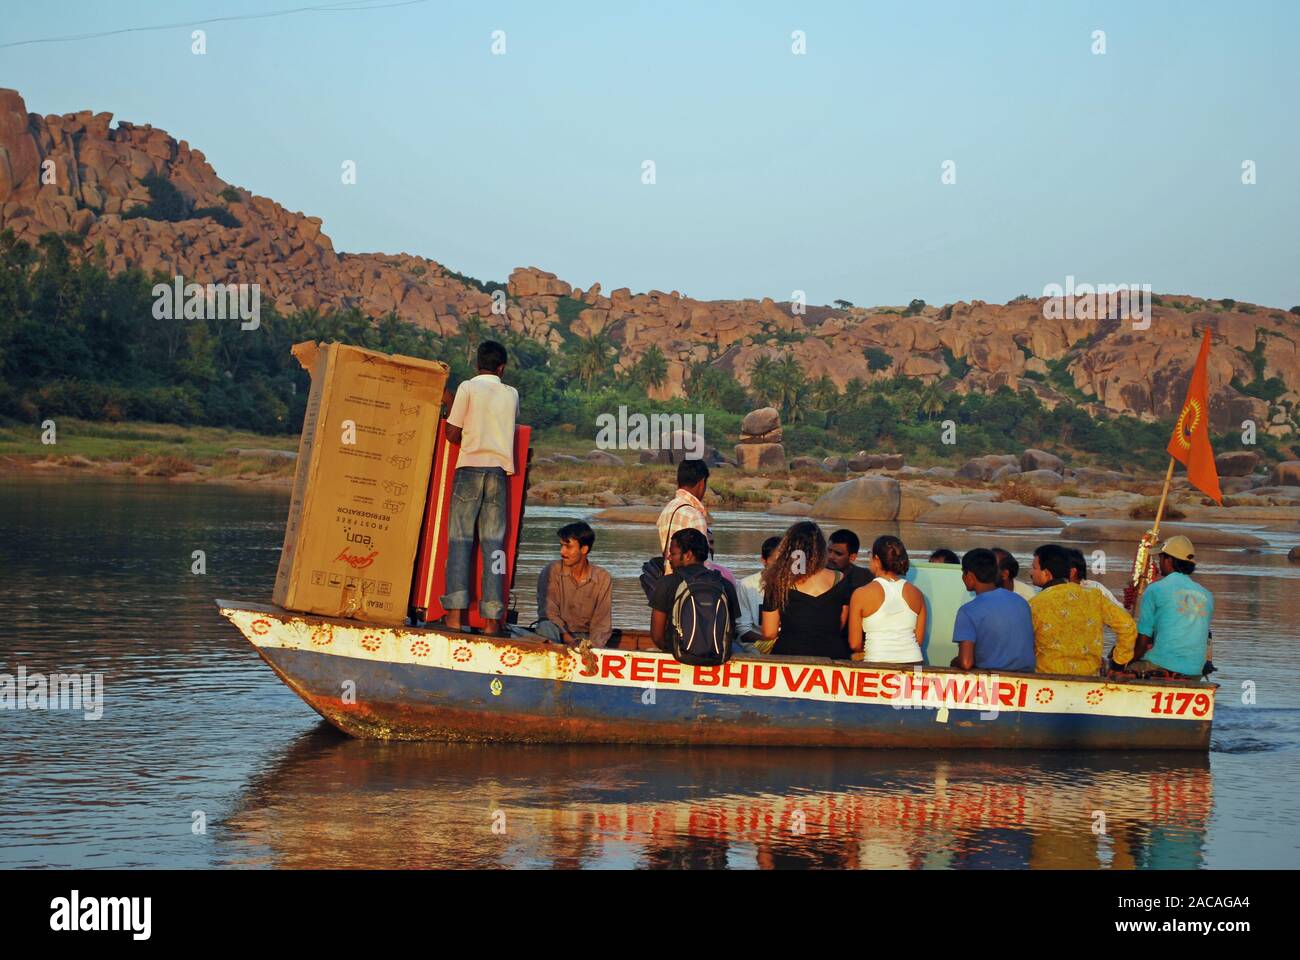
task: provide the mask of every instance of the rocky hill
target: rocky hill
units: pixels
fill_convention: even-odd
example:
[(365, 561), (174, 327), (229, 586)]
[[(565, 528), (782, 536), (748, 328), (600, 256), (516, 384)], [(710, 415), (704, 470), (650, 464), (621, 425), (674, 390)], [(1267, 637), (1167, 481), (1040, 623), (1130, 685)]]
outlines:
[[(854, 377), (869, 381), (904, 373), (958, 393), (1029, 388), (1049, 406), (1075, 402), (1097, 415), (1124, 413), (1147, 419), (1173, 419), (1198, 347), (1196, 332), (1209, 323), (1220, 338), (1210, 360), (1211, 421), (1218, 430), (1237, 429), (1246, 418), (1276, 437), (1300, 433), (1300, 317), (1282, 308), (1177, 295), (1157, 296), (1149, 330), (1107, 319), (1045, 320), (1043, 300), (1022, 299), (1002, 306), (974, 300), (944, 306), (796, 308), (770, 299), (701, 301), (673, 292), (579, 289), (537, 268), (517, 268), (509, 278), (505, 316), (493, 317), (490, 290), (428, 259), (407, 255), (337, 253), (318, 218), (289, 211), (273, 201), (221, 180), (201, 151), (148, 125), (134, 125), (91, 111), (47, 117), (30, 114), (17, 91), (0, 89), (0, 228), (32, 242), (47, 231), (77, 232), (92, 246), (102, 245), (111, 271), (134, 267), (203, 282), (256, 282), (280, 311), (357, 307), (375, 318), (390, 313), (427, 328), (450, 334), (473, 314), (559, 348), (567, 338), (605, 331), (620, 349), (619, 369), (630, 367), (653, 344), (667, 356), (668, 379), (655, 393), (680, 396), (690, 363), (712, 361), (747, 384), (750, 366), (761, 355), (793, 355), (811, 380), (827, 375), (840, 387)], [(124, 215), (155, 200), (146, 181), (161, 177), (179, 191), (187, 210), (170, 220)]]

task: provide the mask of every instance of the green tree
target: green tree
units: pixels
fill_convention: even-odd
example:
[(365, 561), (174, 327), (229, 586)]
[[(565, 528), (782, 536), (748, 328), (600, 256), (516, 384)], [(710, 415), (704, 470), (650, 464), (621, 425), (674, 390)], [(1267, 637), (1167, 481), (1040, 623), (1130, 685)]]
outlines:
[(791, 424), (800, 422), (804, 414), (804, 409), (809, 393), (809, 386), (805, 376), (798, 363), (792, 355), (787, 354), (775, 364), (775, 370), (781, 414), (784, 421)]
[(750, 389), (758, 402), (779, 407), (779, 400), (781, 392), (781, 384), (776, 362), (768, 355), (764, 354), (759, 356), (752, 362), (749, 372)]
[(476, 356), (478, 347), (484, 340), (489, 339), (490, 329), (483, 321), (478, 314), (472, 314), (460, 323), (459, 335), (464, 338), (466, 363), (472, 368), (476, 366)]
[(865, 354), (868, 363), (868, 367), (872, 372), (888, 369), (893, 363), (893, 357), (885, 350), (879, 347), (874, 346), (866, 347)]
[(659, 346), (655, 344), (649, 347), (637, 361), (631, 372), (631, 379), (636, 383), (649, 391), (653, 390), (665, 383), (667, 379), (667, 360)]
[(843, 392), (843, 405), (847, 410), (863, 404), (867, 391), (867, 384), (860, 378), (855, 376), (846, 382)]
[(579, 337), (569, 349), (570, 362), (572, 374), (582, 383), (585, 389), (590, 390), (595, 381), (609, 370), (614, 346), (608, 333), (602, 330), (589, 336)]
[(945, 392), (939, 387), (938, 383), (933, 383), (924, 388), (921, 394), (919, 407), (920, 413), (924, 415), (927, 420), (931, 420), (937, 415), (944, 411), (947, 397)]

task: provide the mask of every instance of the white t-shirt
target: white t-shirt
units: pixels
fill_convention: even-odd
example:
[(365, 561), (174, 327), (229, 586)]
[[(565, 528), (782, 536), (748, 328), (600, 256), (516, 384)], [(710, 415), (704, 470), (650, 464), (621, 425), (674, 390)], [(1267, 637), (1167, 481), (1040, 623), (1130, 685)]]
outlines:
[(761, 607), (762, 601), (761, 570), (743, 578), (737, 584), (737, 597), (740, 607), (737, 630), (739, 637), (750, 631), (761, 631)]
[(1099, 581), (1088, 579), (1080, 582), (1082, 587), (1095, 590), (1103, 594), (1109, 601), (1122, 608), (1122, 604), (1111, 590)]
[(464, 429), (457, 467), (502, 467), (509, 476), (515, 472), (513, 452), (515, 427), (519, 408), (518, 392), (514, 387), (504, 384), (497, 375), (482, 373), (458, 385), (447, 423)]
[(1013, 579), (1013, 592), (1026, 600), (1032, 599), (1039, 591), (1038, 587)]

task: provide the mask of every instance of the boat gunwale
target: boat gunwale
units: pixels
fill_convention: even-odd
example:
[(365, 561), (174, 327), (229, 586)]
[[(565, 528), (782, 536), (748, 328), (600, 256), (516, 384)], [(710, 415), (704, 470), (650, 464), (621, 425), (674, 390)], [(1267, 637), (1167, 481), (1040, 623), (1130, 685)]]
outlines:
[[(233, 610), (269, 614), (280, 619), (290, 618), (356, 629), (373, 629), (432, 635), (491, 643), (496, 646), (526, 646), (540, 652), (557, 652), (558, 644), (528, 637), (504, 637), (439, 627), (395, 626), (288, 610), (273, 604), (240, 602), (214, 599), (220, 611)], [(1068, 675), (1018, 671), (986, 670), (964, 670), (947, 666), (920, 664), (921, 672), (965, 676), (995, 674), (1000, 677), (1046, 679), (1058, 681), (1101, 682), (1124, 686), (1139, 685), (1216, 691), (1220, 685), (1212, 681), (1138, 677), (1118, 678), (1098, 674)], [(867, 670), (905, 672), (919, 665), (849, 660), (806, 656), (737, 654), (728, 661), (786, 664), (805, 664)], [(639, 653), (672, 657), (671, 653), (656, 649), (626, 649), (619, 647), (605, 647), (596, 649), (625, 654)], [(638, 628), (625, 628), (622, 635), (648, 636), (649, 631)], [(319, 651), (328, 656), (347, 656)]]

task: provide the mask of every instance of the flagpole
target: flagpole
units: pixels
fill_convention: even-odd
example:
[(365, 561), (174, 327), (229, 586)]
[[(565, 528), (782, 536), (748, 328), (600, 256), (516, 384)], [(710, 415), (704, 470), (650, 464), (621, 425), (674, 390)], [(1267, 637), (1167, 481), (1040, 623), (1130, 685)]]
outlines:
[(1171, 455), (1159, 504), (1155, 516), (1153, 527), (1151, 532), (1153, 537), (1158, 537), (1159, 529), (1165, 508), (1171, 484), (1172, 475), (1176, 461)]

